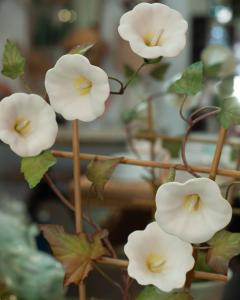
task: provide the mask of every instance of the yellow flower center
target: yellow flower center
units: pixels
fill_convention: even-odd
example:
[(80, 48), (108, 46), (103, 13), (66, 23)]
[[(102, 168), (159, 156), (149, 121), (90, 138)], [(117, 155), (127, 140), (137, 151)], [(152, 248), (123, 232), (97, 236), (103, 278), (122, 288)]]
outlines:
[(81, 96), (88, 95), (90, 93), (92, 86), (92, 82), (88, 79), (86, 77), (79, 75), (81, 76), (76, 77), (74, 80), (74, 85), (76, 89)]
[(14, 130), (19, 134), (23, 136), (25, 136), (29, 134), (31, 130), (31, 122), (27, 119), (19, 117), (18, 117), (15, 122), (14, 126)]
[(143, 38), (144, 38), (144, 43), (148, 46), (150, 47), (159, 46), (162, 44), (163, 40), (163, 34), (164, 30), (162, 29), (157, 32), (153, 33), (149, 32), (145, 34)]
[(157, 253), (152, 253), (148, 255), (146, 261), (147, 268), (152, 272), (155, 273), (160, 273), (162, 271), (163, 265), (164, 265), (166, 261)]
[(183, 206), (189, 210), (191, 212), (195, 212), (199, 210), (202, 206), (202, 202), (201, 197), (197, 194), (191, 194), (189, 195), (188, 195), (184, 197), (184, 201)]

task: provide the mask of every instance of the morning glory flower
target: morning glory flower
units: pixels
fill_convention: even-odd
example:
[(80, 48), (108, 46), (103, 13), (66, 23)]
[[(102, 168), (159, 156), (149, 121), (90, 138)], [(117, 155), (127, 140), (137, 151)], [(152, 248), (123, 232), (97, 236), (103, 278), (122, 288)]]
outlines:
[(89, 60), (84, 56), (79, 54), (68, 54), (63, 56), (59, 59), (54, 67), (47, 72), (45, 80), (45, 85), (51, 104), (56, 112), (62, 115), (67, 120), (72, 120), (77, 119), (85, 122), (89, 122), (94, 120), (103, 114), (105, 109), (105, 102), (109, 96), (110, 92), (108, 77), (106, 73), (100, 68), (90, 64)]
[(192, 246), (176, 237), (165, 232), (160, 228), (156, 222), (152, 222), (144, 230), (131, 233), (128, 238), (128, 241), (124, 248), (125, 253), (129, 260), (128, 271), (129, 276), (137, 280), (140, 285), (149, 285), (151, 284), (163, 291), (168, 292), (176, 288), (180, 288), (184, 285), (186, 278), (186, 273), (194, 267), (194, 259), (192, 255)]
[(128, 41), (133, 52), (142, 57), (148, 59), (152, 59), (162, 57), (175, 57), (182, 51), (186, 43), (186, 33), (188, 26), (187, 22), (185, 21), (180, 13), (163, 4), (157, 3), (149, 4), (151, 3), (141, 3), (137, 5), (130, 11), (126, 13), (121, 17), (118, 29), (119, 34), (124, 40)]
[(9, 145), (13, 152), (22, 157), (36, 156), (53, 145), (57, 135), (58, 127), (54, 110), (44, 99), (37, 95), (33, 94), (17, 93), (3, 99), (0, 103), (0, 140)]
[(221, 77), (226, 77), (234, 74), (236, 65), (236, 59), (232, 50), (222, 45), (209, 45), (208, 47), (204, 49), (201, 55), (201, 58), (206, 67), (211, 67), (218, 66), (219, 64), (219, 68), (217, 70), (218, 75)]
[(227, 226), (231, 219), (232, 215), (232, 208), (228, 201), (224, 199), (218, 186), (215, 182), (207, 178), (195, 178), (189, 180), (184, 183), (170, 182), (163, 184), (158, 190), (156, 196), (156, 202), (157, 208), (155, 216), (157, 222), (162, 229), (170, 234), (172, 234), (187, 242), (196, 243), (202, 243), (207, 241), (218, 231)]

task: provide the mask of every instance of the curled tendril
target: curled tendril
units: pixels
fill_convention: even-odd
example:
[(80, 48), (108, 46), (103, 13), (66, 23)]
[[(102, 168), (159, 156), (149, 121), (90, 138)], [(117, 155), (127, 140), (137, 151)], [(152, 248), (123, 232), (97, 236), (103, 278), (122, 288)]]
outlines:
[(192, 129), (198, 122), (203, 120), (209, 117), (213, 116), (217, 114), (221, 111), (221, 108), (214, 106), (208, 106), (202, 107), (196, 110), (187, 118), (184, 116), (183, 111), (184, 105), (187, 99), (187, 96), (185, 95), (181, 106), (180, 109), (180, 115), (181, 117), (188, 125), (186, 133), (184, 136), (182, 144), (181, 153), (182, 159), (187, 171), (192, 175), (197, 178), (201, 177), (201, 176), (193, 171), (191, 167), (188, 163), (186, 156), (186, 145), (188, 141), (189, 136)]

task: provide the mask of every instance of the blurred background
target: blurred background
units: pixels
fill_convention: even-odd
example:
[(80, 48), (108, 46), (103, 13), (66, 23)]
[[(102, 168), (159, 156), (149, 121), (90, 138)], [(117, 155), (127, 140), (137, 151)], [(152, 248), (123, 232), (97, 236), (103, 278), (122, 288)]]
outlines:
[[(112, 95), (107, 102), (105, 114), (93, 123), (80, 123), (81, 151), (88, 153), (136, 157), (135, 149), (142, 158), (150, 159), (149, 142), (145, 139), (132, 138), (134, 145), (129, 142), (129, 137), (147, 130), (146, 107), (142, 102), (154, 93), (163, 93), (154, 100), (154, 131), (160, 138), (155, 144), (157, 160), (161, 160), (179, 162), (179, 139), (169, 140), (163, 137), (169, 136), (174, 137), (183, 135), (187, 127), (179, 115), (179, 102), (175, 95), (165, 93), (169, 83), (190, 64), (200, 60), (203, 49), (210, 45), (220, 45), (230, 48), (234, 57), (234, 95), (240, 99), (240, 0), (167, 0), (165, 1), (144, 1), (148, 2), (161, 2), (181, 12), (189, 24), (189, 28), (186, 47), (178, 57), (163, 62), (168, 65), (164, 80), (158, 76), (153, 76), (151, 67), (143, 70), (140, 77), (129, 88), (123, 96)], [(117, 29), (121, 15), (142, 1), (125, 0), (0, 0), (0, 57), (2, 57), (5, 41), (9, 39), (17, 43), (27, 60), (26, 81), (34, 92), (44, 96), (44, 79), (46, 71), (53, 66), (58, 58), (78, 45), (95, 44), (88, 53), (91, 63), (100, 66), (110, 75), (125, 81), (132, 69), (136, 69), (141, 62), (140, 58), (131, 52), (128, 44), (119, 37)], [(141, 180), (149, 174), (144, 168), (119, 166), (113, 175), (113, 179), (106, 189), (104, 202), (98, 201), (93, 193), (89, 192), (90, 184), (84, 176), (87, 162), (82, 162), (83, 177), (82, 182), (85, 209), (104, 227), (109, 228), (111, 240), (120, 253), (129, 233), (136, 229), (141, 229), (152, 219), (154, 208), (154, 199), (152, 187), (148, 182)], [(36, 188), (30, 191), (20, 172), (20, 159), (11, 152), (7, 146), (0, 143), (0, 195), (9, 195), (26, 203), (32, 220), (38, 223), (47, 223), (62, 224), (67, 230), (72, 231), (74, 226), (73, 215), (56, 198), (44, 181)], [(190, 142), (186, 150), (191, 164), (209, 165), (212, 159), (218, 126), (216, 121), (210, 120), (193, 129), (195, 142)], [(72, 160), (59, 159), (51, 174), (59, 187), (68, 195), (72, 196)], [(119, 295), (105, 283), (101, 276), (93, 273), (87, 281), (88, 296), (93, 299), (120, 299)], [(227, 168), (238, 168), (239, 162), (232, 159), (238, 145), (239, 128), (236, 127), (231, 134), (230, 145), (225, 145), (221, 166)], [(186, 115), (201, 105), (211, 105), (215, 103), (213, 88), (215, 82), (210, 82), (201, 94), (190, 101), (186, 108)], [(59, 117), (60, 130), (55, 148), (61, 150), (71, 150), (71, 126)], [(14, 92), (25, 91), (25, 85), (17, 80), (12, 81), (0, 75), (0, 99)], [(202, 282), (202, 291), (195, 299), (217, 300), (222, 298), (222, 284), (208, 285)], [(128, 112), (137, 105), (139, 114), (129, 130)], [(231, 226), (231, 230), (239, 230), (238, 217), (235, 216)], [(219, 183), (224, 187), (230, 178), (218, 177)], [(183, 173), (177, 175), (180, 181), (186, 180), (190, 175)], [(47, 251), (47, 245), (39, 237), (39, 246)], [(238, 209), (238, 197), (237, 192), (233, 200)], [(69, 295), (75, 296), (75, 288), (69, 290)], [(118, 89), (117, 84), (111, 81), (112, 89)], [(209, 293), (203, 293), (207, 289), (213, 289), (208, 299)], [(117, 277), (116, 272), (110, 268), (108, 271)], [(161, 172), (160, 177), (164, 178), (167, 173)]]

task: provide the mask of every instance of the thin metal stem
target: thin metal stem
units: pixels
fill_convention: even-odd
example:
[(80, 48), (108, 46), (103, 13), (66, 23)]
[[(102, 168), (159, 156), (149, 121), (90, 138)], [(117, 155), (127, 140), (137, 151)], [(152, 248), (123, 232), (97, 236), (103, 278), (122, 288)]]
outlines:
[(184, 116), (183, 111), (184, 106), (187, 99), (187, 95), (184, 95), (183, 98), (180, 108), (179, 113), (182, 119), (187, 123), (189, 123), (189, 120)]
[(123, 87), (123, 91), (127, 90), (126, 89), (134, 79), (139, 72), (147, 63), (145, 62), (143, 62), (137, 69), (130, 77), (126, 83)]
[(75, 211), (75, 209), (74, 207), (70, 202), (62, 193), (55, 184), (51, 178), (49, 174), (45, 174), (44, 178), (47, 183), (52, 190), (65, 206), (67, 206), (70, 210)]
[(124, 90), (124, 86), (121, 80), (118, 79), (114, 77), (108, 77), (109, 79), (117, 82), (118, 84), (119, 82), (120, 87), (119, 91), (111, 91), (110, 94), (119, 94), (119, 95), (123, 94)]
[(124, 84), (123, 85), (122, 81), (114, 77), (107, 77), (111, 80), (113, 80), (119, 83), (120, 84), (120, 88), (119, 91), (110, 91), (110, 94), (120, 95), (124, 94), (124, 93), (126, 89), (134, 79), (139, 72), (143, 67), (144, 66), (148, 63), (144, 62), (137, 68), (137, 69), (129, 78), (127, 82)]

